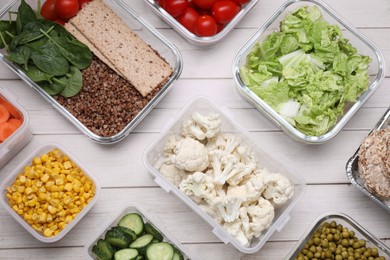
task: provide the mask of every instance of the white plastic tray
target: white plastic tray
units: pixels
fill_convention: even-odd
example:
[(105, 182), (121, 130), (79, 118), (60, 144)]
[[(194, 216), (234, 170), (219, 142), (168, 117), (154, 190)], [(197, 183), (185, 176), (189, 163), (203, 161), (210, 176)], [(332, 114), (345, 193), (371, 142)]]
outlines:
[[(8, 177), (1, 183), (0, 190), (3, 196), (0, 196), (0, 202), (9, 214), (25, 229), (34, 237), (38, 240), (45, 243), (50, 243), (55, 242), (61, 239), (79, 222), (94, 205), (97, 201), (100, 194), (100, 186), (95, 176), (76, 158), (67, 150), (63, 146), (56, 144), (50, 143), (42, 146), (36, 149), (30, 156), (20, 163)], [(11, 208), (6, 197), (6, 188), (14, 182), (17, 175), (22, 172), (24, 167), (30, 165), (34, 157), (39, 156), (55, 149), (57, 148), (61, 151), (83, 171), (93, 182), (95, 184), (96, 190), (94, 198), (90, 201), (86, 207), (78, 213), (76, 217), (57, 235), (53, 237), (46, 237), (41, 234), (35, 230), (20, 216)]]
[[(245, 253), (255, 253), (264, 245), (269, 238), (276, 230), (280, 232), (290, 219), (290, 213), (297, 201), (303, 193), (306, 185), (297, 172), (288, 164), (283, 159), (284, 162), (279, 161), (262, 150), (251, 137), (249, 132), (242, 128), (233, 118), (233, 114), (226, 108), (220, 108), (209, 99), (205, 97), (196, 97), (175, 117), (171, 123), (167, 123), (167, 125), (153, 143), (149, 145), (144, 154), (143, 160), (146, 167), (156, 183), (167, 192), (172, 192), (213, 227), (213, 233), (226, 244), (231, 243), (239, 250)], [(220, 114), (222, 122), (221, 131), (226, 132), (234, 133), (240, 137), (243, 144), (251, 147), (259, 163), (271, 172), (280, 172), (289, 178), (295, 185), (294, 196), (282, 207), (275, 210), (275, 217), (270, 228), (264, 231), (262, 235), (259, 239), (253, 239), (251, 245), (247, 247), (242, 246), (239, 242), (224, 230), (218, 223), (187, 196), (183, 193), (154, 168), (155, 163), (161, 155), (164, 146), (169, 135), (179, 132), (181, 123), (184, 119), (189, 117), (195, 111), (206, 114), (211, 112)]]

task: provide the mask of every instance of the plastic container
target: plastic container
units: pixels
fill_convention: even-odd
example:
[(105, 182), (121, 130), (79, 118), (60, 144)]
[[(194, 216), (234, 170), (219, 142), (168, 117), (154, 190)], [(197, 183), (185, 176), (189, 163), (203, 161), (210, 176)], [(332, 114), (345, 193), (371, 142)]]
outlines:
[[(310, 144), (320, 144), (328, 141), (337, 135), (358, 110), (368, 99), (380, 85), (384, 78), (385, 70), (385, 63), (384, 58), (380, 50), (369, 39), (356, 29), (326, 4), (319, 0), (288, 0), (278, 8), (275, 12), (264, 24), (244, 45), (239, 51), (236, 56), (233, 63), (233, 73), (237, 88), (241, 95), (251, 103), (279, 127), (288, 135), (297, 141)], [(338, 25), (342, 29), (344, 37), (348, 39), (353, 46), (357, 49), (358, 53), (371, 57), (372, 61), (369, 67), (368, 72), (370, 76), (370, 81), (368, 89), (360, 96), (356, 102), (348, 105), (344, 108), (344, 114), (338, 118), (337, 123), (324, 134), (320, 136), (310, 136), (303, 133), (296, 129), (265, 102), (248, 88), (243, 82), (240, 77), (240, 69), (246, 62), (246, 58), (256, 43), (265, 39), (271, 33), (279, 30), (280, 21), (284, 19), (286, 15), (304, 5), (312, 6), (315, 5), (320, 9), (325, 20), (332, 24)]]
[(19, 112), (20, 116), (23, 120), (23, 122), (13, 134), (7, 138), (4, 142), (0, 143), (0, 169), (12, 158), (29, 142), (30, 142), (33, 136), (28, 128), (29, 124), (29, 116), (27, 112), (23, 107), (19, 105), (17, 101), (17, 96), (13, 92), (8, 89), (4, 88), (0, 88), (0, 100), (3, 100), (11, 105)]
[[(304, 182), (299, 175), (291, 166), (291, 164), (285, 164), (286, 160), (283, 158), (283, 162), (275, 160), (272, 156), (262, 151), (260, 147), (256, 145), (256, 141), (251, 138), (249, 133), (244, 129), (233, 119), (234, 115), (225, 107), (220, 108), (210, 100), (204, 97), (197, 97), (190, 101), (182, 111), (169, 123), (163, 128), (161, 133), (145, 151), (144, 156), (144, 164), (158, 185), (167, 192), (171, 192), (184, 202), (194, 211), (212, 226), (214, 234), (226, 244), (230, 243), (239, 250), (245, 253), (255, 253), (264, 245), (269, 238), (276, 230), (280, 232), (290, 219), (290, 213), (297, 201), (303, 194), (305, 187)], [(249, 247), (244, 247), (234, 238), (224, 230), (220, 224), (204, 211), (193, 201), (168, 180), (157, 170), (153, 167), (161, 155), (165, 143), (169, 135), (179, 133), (181, 124), (184, 119), (189, 117), (195, 110), (201, 114), (212, 113), (219, 113), (222, 121), (221, 132), (226, 132), (233, 133), (241, 138), (241, 144), (249, 146), (255, 154), (258, 162), (263, 167), (269, 170), (269, 172), (280, 172), (290, 179), (295, 185), (294, 196), (282, 207), (275, 210), (275, 217), (270, 227), (264, 231), (260, 238), (256, 239), (252, 239), (252, 242)], [(279, 155), (279, 158), (283, 157)]]
[(320, 216), (315, 220), (302, 237), (296, 244), (285, 259), (293, 260), (299, 253), (303, 248), (306, 243), (320, 226), (325, 222), (329, 222), (334, 221), (338, 224), (340, 224), (347, 228), (351, 231), (354, 231), (357, 238), (365, 240), (367, 247), (377, 247), (380, 256), (384, 256), (387, 260), (390, 256), (390, 249), (372, 234), (347, 215), (340, 213), (327, 213)]
[(127, 204), (122, 206), (108, 221), (101, 225), (101, 227), (97, 233), (85, 244), (84, 249), (84, 255), (86, 259), (97, 259), (92, 251), (93, 245), (100, 239), (104, 239), (105, 233), (112, 227), (117, 226), (122, 217), (130, 213), (136, 213), (142, 216), (144, 223), (148, 222), (152, 224), (164, 237), (164, 241), (168, 242), (174, 245), (182, 252), (185, 259), (191, 259), (195, 260), (200, 258), (192, 253), (167, 231), (165, 229), (161, 223), (151, 214), (137, 205), (132, 203)]
[[(38, 148), (29, 156), (17, 166), (14, 170), (2, 183), (0, 187), (1, 194), (0, 198), (0, 202), (9, 214), (25, 229), (34, 237), (38, 240), (45, 243), (52, 243), (58, 241), (64, 237), (86, 214), (95, 204), (100, 194), (100, 186), (98, 181), (94, 175), (76, 158), (68, 151), (60, 145), (52, 143), (43, 145)], [(55, 149), (57, 148), (61, 151), (83, 171), (85, 175), (89, 177), (93, 182), (95, 184), (96, 190), (94, 198), (90, 201), (86, 207), (78, 213), (76, 217), (57, 235), (52, 237), (46, 237), (41, 234), (35, 230), (20, 216), (11, 208), (6, 197), (6, 188), (11, 185), (15, 180), (18, 174), (23, 171), (24, 167), (30, 165), (34, 157), (39, 156)]]
[(258, 0), (252, 0), (242, 7), (239, 13), (226, 25), (222, 31), (213, 36), (207, 37), (200, 37), (194, 34), (188, 30), (182, 25), (178, 21), (162, 8), (158, 4), (156, 0), (144, 0), (152, 9), (152, 11), (158, 15), (162, 19), (184, 38), (189, 42), (197, 46), (208, 46), (213, 45), (217, 43), (223, 39), (252, 8), (260, 1)]
[[(92, 132), (66, 109), (29, 78), (11, 62), (6, 59), (4, 50), (0, 50), (0, 59), (12, 70), (31, 87), (41, 95), (45, 100), (51, 104), (63, 115), (88, 137), (94, 141), (101, 144), (113, 144), (125, 138), (143, 119), (173, 87), (173, 83), (179, 78), (182, 70), (182, 58), (179, 50), (158, 32), (150, 25), (139, 17), (139, 15), (127, 4), (122, 0), (103, 0), (126, 24), (148, 44), (160, 54), (171, 66), (173, 70), (173, 74), (169, 80), (153, 98), (135, 117), (132, 121), (128, 123), (124, 129), (112, 136), (108, 137), (100, 136)], [(12, 11), (16, 12), (21, 0), (11, 0), (0, 13), (0, 20), (9, 20), (8, 12)], [(27, 0), (27, 2), (35, 11), (37, 8), (37, 1), (33, 0)]]
[[(390, 198), (386, 199), (378, 196), (374, 194), (366, 188), (364, 184), (364, 180), (360, 176), (358, 165), (358, 155), (359, 147), (354, 155), (349, 159), (346, 165), (346, 170), (347, 176), (353, 185), (382, 207), (388, 212), (390, 213)], [(381, 129), (390, 128), (390, 107), (385, 114), (381, 118), (377, 123), (372, 130), (377, 130)]]

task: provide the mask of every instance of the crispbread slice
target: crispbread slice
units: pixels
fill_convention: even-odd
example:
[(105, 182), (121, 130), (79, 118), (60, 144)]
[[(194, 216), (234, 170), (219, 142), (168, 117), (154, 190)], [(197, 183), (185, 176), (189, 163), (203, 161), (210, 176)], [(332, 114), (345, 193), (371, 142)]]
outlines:
[(147, 95), (163, 81), (167, 79), (171, 74), (172, 70), (168, 63), (158, 56), (153, 49), (149, 46), (124, 23), (102, 0), (93, 0), (82, 8), (77, 15), (70, 20), (70, 23), (74, 25), (114, 66), (143, 96)]
[(75, 26), (70, 23), (65, 23), (64, 28), (69, 32), (77, 39), (84, 44), (88, 46), (93, 53), (102, 61), (106, 64), (117, 73), (122, 76), (123, 76), (107, 58), (90, 42)]

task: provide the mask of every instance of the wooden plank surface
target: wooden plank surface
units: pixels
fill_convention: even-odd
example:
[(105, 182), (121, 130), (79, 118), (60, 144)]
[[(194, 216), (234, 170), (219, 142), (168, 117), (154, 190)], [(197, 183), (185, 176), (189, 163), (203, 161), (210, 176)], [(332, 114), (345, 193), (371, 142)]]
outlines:
[[(83, 247), (96, 232), (98, 226), (105, 222), (125, 203), (136, 202), (159, 219), (166, 228), (190, 250), (199, 254), (200, 259), (221, 260), (283, 259), (318, 215), (328, 212), (342, 212), (348, 214), (390, 247), (390, 229), (389, 214), (350, 184), (345, 173), (345, 164), (355, 151), (364, 137), (390, 105), (390, 70), (386, 68), (386, 77), (381, 86), (356, 114), (339, 135), (326, 144), (315, 146), (301, 144), (291, 139), (243, 98), (236, 89), (232, 76), (232, 61), (238, 50), (284, 0), (261, 0), (224, 40), (213, 47), (203, 48), (191, 45), (154, 14), (142, 0), (126, 0), (137, 13), (180, 49), (184, 60), (184, 71), (171, 91), (126, 139), (115, 145), (103, 146), (89, 140), (48, 103), (5, 66), (0, 63), (0, 87), (10, 88), (18, 97), (18, 101), (30, 114), (30, 128), (34, 135), (33, 140), (0, 171), (0, 183), (28, 155), (38, 146), (50, 142), (56, 142), (65, 146), (96, 175), (102, 187), (101, 194), (97, 204), (75, 228), (61, 241), (51, 244), (44, 244), (34, 239), (0, 207), (0, 259), (84, 259)], [(143, 164), (142, 157), (145, 149), (161, 132), (165, 123), (175, 116), (188, 101), (199, 95), (207, 96), (218, 104), (229, 109), (237, 122), (247, 129), (260, 147), (280, 160), (286, 160), (307, 182), (307, 190), (292, 211), (290, 220), (280, 232), (276, 232), (259, 252), (251, 255), (245, 255), (229, 245), (223, 244), (212, 232), (212, 228), (174, 195), (168, 194), (156, 185)], [(382, 51), (386, 61), (390, 61), (390, 2), (386, 0), (365, 1), (325, 0), (328, 4), (375, 43)], [(0, 0), (0, 11), (7, 1)]]

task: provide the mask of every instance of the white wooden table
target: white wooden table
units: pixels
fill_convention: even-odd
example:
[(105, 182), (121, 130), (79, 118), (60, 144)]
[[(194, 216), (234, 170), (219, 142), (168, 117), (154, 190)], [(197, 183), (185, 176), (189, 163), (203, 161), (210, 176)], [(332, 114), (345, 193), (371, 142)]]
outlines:
[[(11, 88), (19, 98), (19, 102), (27, 109), (31, 119), (30, 127), (34, 135), (33, 140), (12, 160), (0, 172), (0, 182), (18, 164), (39, 145), (49, 142), (57, 142), (72, 151), (98, 178), (102, 186), (101, 195), (96, 205), (86, 216), (65, 238), (54, 244), (40, 243), (31, 236), (0, 207), (0, 259), (82, 259), (84, 243), (96, 232), (96, 228), (116, 211), (125, 202), (137, 202), (163, 221), (167, 229), (190, 249), (199, 253), (202, 259), (222, 260), (235, 259), (283, 259), (314, 219), (322, 213), (333, 211), (346, 213), (390, 246), (390, 215), (349, 183), (345, 173), (345, 164), (364, 137), (390, 105), (390, 70), (386, 72), (386, 78), (382, 85), (339, 135), (328, 143), (317, 146), (304, 145), (293, 141), (242, 98), (235, 88), (231, 70), (232, 60), (238, 50), (263, 22), (282, 4), (283, 0), (262, 0), (221, 43), (211, 48), (199, 48), (188, 43), (151, 12), (142, 0), (128, 0), (134, 9), (180, 49), (184, 59), (184, 70), (173, 89), (127, 138), (116, 145), (104, 146), (94, 143), (87, 138), (4, 65), (0, 63), (0, 87)], [(231, 246), (223, 244), (211, 231), (211, 227), (174, 196), (166, 193), (155, 184), (142, 163), (143, 150), (159, 133), (162, 125), (168, 118), (174, 115), (195, 95), (206, 95), (219, 104), (223, 104), (231, 109), (240, 123), (249, 130), (260, 146), (266, 151), (283, 154), (302, 175), (307, 183), (307, 190), (292, 212), (290, 221), (280, 233), (276, 232), (258, 253), (251, 255), (244, 255)], [(377, 44), (390, 65), (390, 2), (386, 0), (354, 0), (325, 0), (338, 12)]]

